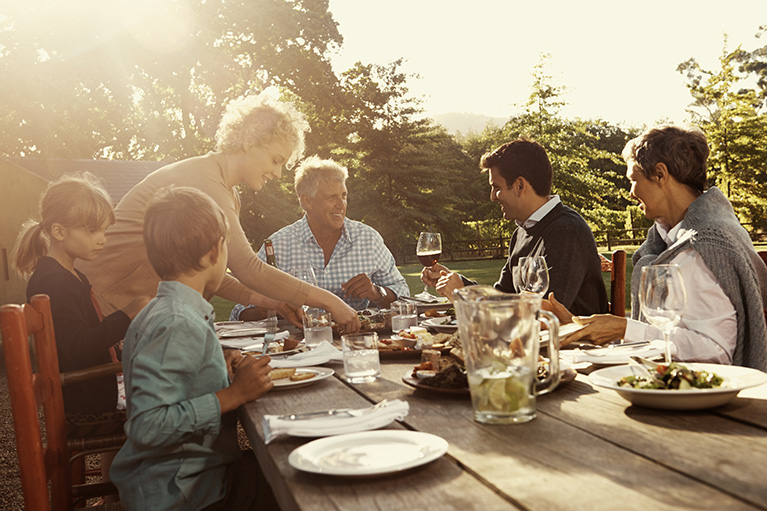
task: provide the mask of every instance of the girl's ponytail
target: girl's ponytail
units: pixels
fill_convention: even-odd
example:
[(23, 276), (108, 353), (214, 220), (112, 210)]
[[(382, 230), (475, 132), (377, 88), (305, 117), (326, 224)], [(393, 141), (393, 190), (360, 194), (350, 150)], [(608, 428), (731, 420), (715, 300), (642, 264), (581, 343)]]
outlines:
[(29, 221), (24, 224), (11, 253), (11, 261), (14, 268), (24, 279), (28, 278), (34, 271), (40, 259), (46, 255), (50, 243), (46, 234), (45, 234), (41, 223), (36, 221)]

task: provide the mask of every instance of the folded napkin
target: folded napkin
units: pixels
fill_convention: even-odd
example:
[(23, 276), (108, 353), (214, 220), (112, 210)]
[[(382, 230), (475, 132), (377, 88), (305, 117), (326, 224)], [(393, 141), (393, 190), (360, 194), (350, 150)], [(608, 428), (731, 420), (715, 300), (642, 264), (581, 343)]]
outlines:
[[(601, 348), (597, 348), (585, 350), (578, 349), (570, 350), (563, 350), (559, 353), (561, 358), (571, 364), (575, 364), (583, 362), (588, 362), (594, 364), (628, 364), (630, 356), (637, 356), (645, 358), (651, 358), (662, 356), (665, 351), (665, 340), (655, 340), (643, 345), (631, 345), (623, 346), (619, 344), (611, 345)], [(676, 347), (672, 342), (671, 347), (672, 356), (676, 351)]]
[[(239, 349), (245, 351), (262, 348), (264, 340), (264, 336), (253, 336), (249, 337), (227, 338), (220, 340), (222, 346), (228, 348)], [(279, 332), (274, 335), (274, 340), (280, 340), (289, 337), (289, 333), (286, 329), (285, 331)]]
[(399, 399), (395, 399), (384, 404), (377, 408), (372, 407), (350, 410), (351, 415), (344, 414), (332, 415), (321, 415), (316, 418), (282, 419), (275, 415), (264, 415), (263, 420), (263, 429), (266, 444), (283, 435), (288, 435), (304, 437), (321, 437), (377, 429), (385, 426), (396, 420), (402, 420), (408, 415), (409, 409), (408, 403)]
[(303, 367), (319, 365), (332, 361), (343, 361), (342, 352), (327, 341), (323, 341), (320, 345), (308, 351), (285, 357), (278, 357), (279, 353), (274, 355), (269, 365), (273, 368), (296, 367)]

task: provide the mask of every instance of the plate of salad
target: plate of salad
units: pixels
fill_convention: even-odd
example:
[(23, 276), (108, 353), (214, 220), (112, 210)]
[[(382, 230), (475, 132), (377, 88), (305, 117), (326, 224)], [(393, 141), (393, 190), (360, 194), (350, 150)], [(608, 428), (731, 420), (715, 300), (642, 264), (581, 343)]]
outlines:
[(659, 363), (656, 368), (649, 370), (649, 377), (630, 365), (624, 365), (608, 367), (592, 372), (589, 377), (594, 385), (614, 390), (625, 399), (634, 405), (652, 408), (686, 410), (704, 409), (724, 405), (734, 398), (741, 390), (767, 383), (767, 373), (751, 368), (714, 364), (673, 362), (669, 365)]

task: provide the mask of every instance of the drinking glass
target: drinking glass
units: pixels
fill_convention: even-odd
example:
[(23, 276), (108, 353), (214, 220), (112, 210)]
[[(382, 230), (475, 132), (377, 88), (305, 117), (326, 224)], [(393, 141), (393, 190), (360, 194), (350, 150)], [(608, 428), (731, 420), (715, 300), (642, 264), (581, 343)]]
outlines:
[(416, 326), (418, 325), (417, 316), (417, 304), (412, 302), (396, 301), (391, 304), (392, 320), (392, 332), (397, 333), (401, 330)]
[(342, 335), (343, 361), (346, 380), (351, 383), (364, 383), (371, 382), (380, 377), (380, 361), (377, 343), (379, 338), (375, 332), (359, 333)]
[(671, 361), (670, 338), (671, 330), (680, 321), (686, 306), (686, 291), (680, 268), (675, 264), (663, 264), (659, 265), (650, 265), (642, 268), (641, 274), (639, 299), (642, 313), (649, 323), (661, 329), (664, 333), (665, 347), (665, 361), (668, 365)]
[(333, 342), (332, 321), (331, 313), (318, 308), (310, 308), (305, 311), (303, 318), (303, 322), (305, 343), (308, 348), (314, 348), (320, 345), (324, 341), (331, 343)]
[[(432, 266), (438, 262), (442, 252), (442, 245), (440, 233), (420, 232), (416, 249), (416, 253), (420, 262), (426, 267)], [(428, 291), (426, 286), (424, 286), (424, 291), (414, 296), (426, 300), (430, 300), (434, 297)]]
[(518, 264), (518, 283), (514, 284), (519, 286), (518, 291), (531, 293), (543, 298), (549, 287), (549, 276), (548, 267), (544, 256), (538, 256), (520, 257)]

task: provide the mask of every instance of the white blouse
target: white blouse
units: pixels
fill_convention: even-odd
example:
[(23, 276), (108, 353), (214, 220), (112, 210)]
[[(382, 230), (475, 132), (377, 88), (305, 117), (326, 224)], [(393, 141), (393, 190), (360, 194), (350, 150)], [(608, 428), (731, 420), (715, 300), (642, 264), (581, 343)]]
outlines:
[[(675, 350), (674, 358), (683, 361), (731, 364), (737, 340), (737, 323), (736, 310), (701, 257), (694, 249), (688, 249), (679, 253), (670, 263), (679, 265), (685, 285), (687, 296), (687, 306), (680, 322), (671, 332), (671, 340)], [(635, 341), (649, 339), (663, 339), (662, 329), (630, 318), (626, 326), (625, 341)], [(690, 234), (680, 229), (681, 223), (667, 232), (656, 222), (657, 231), (669, 246)]]

